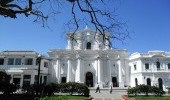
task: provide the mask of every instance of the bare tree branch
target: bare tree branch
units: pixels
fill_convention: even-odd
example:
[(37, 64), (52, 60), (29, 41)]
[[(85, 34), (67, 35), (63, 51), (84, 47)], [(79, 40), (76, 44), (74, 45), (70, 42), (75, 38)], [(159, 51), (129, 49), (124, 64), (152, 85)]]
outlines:
[[(103, 40), (102, 42), (106, 45), (108, 45), (106, 42), (107, 40), (109, 43), (109, 46), (111, 46), (111, 42), (109, 38), (113, 39), (114, 40), (124, 41), (128, 35), (129, 35), (127, 31), (122, 32), (121, 30), (124, 24), (124, 23), (119, 22), (116, 18), (114, 7), (113, 8), (111, 13), (109, 8), (108, 10), (107, 7), (107, 3), (110, 3), (110, 0), (106, 1), (107, 0), (24, 0), (26, 1), (18, 0), (0, 0), (0, 15), (5, 17), (16, 18), (17, 18), (17, 15), (22, 14), (23, 14), (27, 17), (31, 15), (36, 16), (34, 22), (42, 22), (42, 26), (44, 27), (49, 17), (49, 12), (41, 9), (40, 8), (39, 6), (43, 5), (41, 4), (48, 5), (51, 10), (50, 14), (53, 13), (53, 14), (57, 14), (58, 12), (53, 8), (57, 6), (65, 5), (65, 2), (69, 3), (71, 7), (71, 12), (73, 20), (73, 22), (75, 26), (72, 37), (73, 40), (74, 38), (74, 34), (80, 27), (80, 22), (79, 24), (80, 19), (81, 21), (86, 17), (85, 19), (88, 20), (84, 23), (89, 23), (94, 26), (96, 30), (95, 35), (95, 37), (97, 33), (101, 33), (99, 34), (102, 35)], [(85, 14), (86, 15), (82, 18), (76, 13), (79, 12), (83, 14)], [(107, 31), (108, 32), (112, 34), (109, 36), (106, 35)], [(98, 4), (102, 4), (102, 7), (97, 7)], [(101, 8), (103, 7), (104, 9)]]

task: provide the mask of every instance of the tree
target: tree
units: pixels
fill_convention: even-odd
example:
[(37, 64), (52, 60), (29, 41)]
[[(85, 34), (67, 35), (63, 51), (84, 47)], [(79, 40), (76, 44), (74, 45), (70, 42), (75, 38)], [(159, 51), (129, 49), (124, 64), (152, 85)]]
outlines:
[(8, 95), (16, 91), (16, 89), (17, 89), (15, 85), (9, 83), (10, 77), (5, 73), (7, 72), (1, 71), (0, 72), (0, 92), (1, 92), (6, 95)]
[[(122, 29), (122, 28), (125, 24), (126, 23), (119, 22), (115, 13), (115, 11), (114, 7), (108, 6), (114, 2), (114, 0), (0, 0), (0, 15), (6, 17), (13, 18), (17, 18), (17, 15), (22, 14), (23, 14), (27, 17), (30, 16), (34, 16), (36, 17), (34, 21), (34, 22), (38, 22), (41, 21), (43, 26), (44, 26), (47, 21), (48, 18), (53, 15), (56, 16), (64, 5), (69, 8), (72, 15), (72, 17), (68, 23), (68, 28), (73, 31), (72, 39), (76, 39), (74, 37), (74, 33), (78, 30), (80, 25), (82, 21), (86, 24), (91, 24), (95, 27), (96, 31), (96, 32), (100, 33), (103, 37), (103, 41), (102, 42), (107, 45), (111, 46), (111, 43), (109, 38), (118, 40), (123, 41), (127, 36), (128, 38), (128, 33), (127, 31)], [(110, 36), (106, 36), (107, 31), (108, 32), (112, 34)], [(105, 40), (109, 40), (109, 44), (105, 42), (107, 41)], [(82, 16), (78, 15), (82, 14)]]

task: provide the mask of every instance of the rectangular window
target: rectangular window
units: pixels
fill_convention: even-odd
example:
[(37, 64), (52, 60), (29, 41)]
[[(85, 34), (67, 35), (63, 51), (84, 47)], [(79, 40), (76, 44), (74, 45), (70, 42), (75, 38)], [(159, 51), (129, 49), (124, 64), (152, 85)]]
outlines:
[(21, 58), (16, 58), (15, 61), (15, 65), (21, 65)]
[(2, 58), (0, 58), (0, 65), (3, 65), (4, 63), (4, 59)]
[(14, 65), (14, 58), (9, 58), (8, 61), (8, 65)]
[(48, 62), (44, 62), (44, 67), (48, 67)]
[(136, 70), (136, 63), (134, 66), (134, 70)]
[(47, 76), (44, 76), (44, 80), (43, 84), (47, 84)]
[(32, 65), (33, 63), (33, 59), (32, 58), (28, 58), (26, 59), (25, 60), (25, 65)]
[(170, 63), (168, 63), (168, 70), (170, 70)]
[(32, 75), (24, 75), (23, 84), (24, 87), (26, 87), (30, 86), (31, 76)]
[(35, 75), (35, 79), (34, 77), (35, 81), (34, 79), (34, 84), (37, 84), (38, 76), (39, 75)]
[(145, 69), (149, 69), (149, 64), (147, 62), (145, 65)]

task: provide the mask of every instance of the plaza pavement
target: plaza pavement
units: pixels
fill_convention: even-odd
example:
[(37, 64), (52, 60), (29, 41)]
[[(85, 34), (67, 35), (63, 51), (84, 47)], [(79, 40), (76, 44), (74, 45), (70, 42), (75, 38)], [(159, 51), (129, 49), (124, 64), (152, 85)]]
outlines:
[(95, 93), (96, 89), (94, 88), (90, 88), (90, 96), (94, 98), (93, 100), (122, 100), (122, 95), (126, 95), (128, 93), (126, 92), (127, 88), (113, 88), (113, 90), (111, 91), (113, 91), (110, 95), (109, 88), (106, 88), (100, 89), (100, 93), (98, 92), (99, 93)]

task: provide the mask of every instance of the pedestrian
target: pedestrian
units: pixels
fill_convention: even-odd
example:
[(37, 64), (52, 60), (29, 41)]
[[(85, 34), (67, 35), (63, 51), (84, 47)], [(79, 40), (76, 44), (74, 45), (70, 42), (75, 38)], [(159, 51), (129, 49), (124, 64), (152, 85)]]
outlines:
[(110, 95), (112, 92), (112, 83), (110, 86)]
[(99, 84), (96, 89), (96, 90), (95, 94), (96, 93), (99, 91), (100, 94), (100, 89)]

